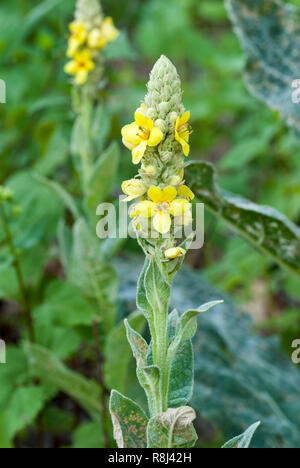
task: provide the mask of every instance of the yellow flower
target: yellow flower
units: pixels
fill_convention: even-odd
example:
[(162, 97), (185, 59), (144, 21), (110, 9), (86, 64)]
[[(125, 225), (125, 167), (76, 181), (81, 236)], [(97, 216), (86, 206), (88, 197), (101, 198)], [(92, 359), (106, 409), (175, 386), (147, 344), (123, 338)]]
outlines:
[(163, 134), (161, 130), (154, 126), (154, 122), (149, 118), (147, 118), (139, 112), (135, 112), (135, 122), (122, 128), (122, 132), (123, 142), (126, 147), (132, 151), (133, 161), (134, 164), (138, 164), (143, 157), (148, 146), (154, 147), (158, 145), (163, 138)]
[(96, 49), (100, 49), (106, 46), (110, 42), (114, 41), (119, 35), (119, 31), (114, 27), (113, 21), (111, 17), (107, 17), (103, 22), (100, 27), (101, 28), (96, 28), (91, 31), (88, 36), (88, 44), (90, 48)]
[(192, 201), (195, 197), (194, 193), (185, 185), (183, 185), (179, 187), (178, 191), (178, 195), (183, 197), (190, 201), (191, 199)]
[(190, 151), (189, 138), (192, 131), (191, 127), (188, 121), (190, 117), (190, 113), (189, 111), (184, 113), (181, 117), (177, 119), (176, 123), (175, 132), (175, 137), (178, 142), (182, 145), (183, 151), (185, 156), (188, 156)]
[(145, 185), (141, 180), (137, 179), (133, 179), (125, 181), (124, 181), (122, 185), (122, 189), (125, 194), (129, 196), (122, 201), (126, 202), (130, 201), (143, 195), (144, 195), (147, 190), (146, 186)]
[(87, 38), (87, 32), (83, 23), (83, 22), (78, 21), (76, 22), (72, 22), (69, 26), (71, 33), (71, 35), (68, 42), (68, 47), (67, 56), (69, 57), (73, 57), (76, 52), (81, 45), (83, 45)]
[(168, 248), (164, 253), (165, 257), (169, 259), (175, 259), (179, 257), (184, 256), (186, 253), (187, 252), (183, 249), (179, 247)]
[(113, 19), (110, 17), (106, 17), (108, 18), (105, 18), (101, 26), (101, 31), (107, 42), (111, 42), (115, 40), (119, 36), (119, 32), (117, 28), (114, 26)]
[(94, 69), (95, 65), (92, 59), (91, 52), (87, 49), (76, 53), (73, 60), (69, 62), (65, 65), (65, 72), (70, 75), (75, 75), (75, 81), (78, 85), (82, 85), (87, 82), (89, 72)]
[(144, 201), (137, 204), (134, 210), (135, 215), (144, 218), (153, 218), (153, 223), (154, 229), (162, 234), (169, 232), (171, 225), (171, 216), (175, 217), (182, 216), (190, 210), (191, 204), (185, 199), (176, 199), (177, 195), (177, 191), (173, 186), (169, 186), (162, 190), (158, 187), (153, 186), (148, 190), (148, 195), (151, 201)]
[(103, 35), (100, 29), (94, 29), (89, 33), (88, 38), (88, 46), (93, 49), (100, 49), (106, 46), (107, 44), (107, 40)]

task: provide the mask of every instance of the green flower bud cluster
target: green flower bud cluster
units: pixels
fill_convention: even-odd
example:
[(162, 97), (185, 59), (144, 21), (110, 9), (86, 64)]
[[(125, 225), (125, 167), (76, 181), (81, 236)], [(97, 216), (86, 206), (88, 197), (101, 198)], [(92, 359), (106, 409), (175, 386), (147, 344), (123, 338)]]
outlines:
[(75, 16), (75, 20), (85, 23), (90, 25), (90, 27), (95, 27), (100, 26), (103, 20), (103, 14), (101, 6), (99, 0), (77, 0)]
[[(146, 116), (152, 119), (155, 126), (159, 128), (164, 134), (164, 140), (155, 148), (148, 147), (143, 159), (143, 166), (140, 172), (141, 177), (145, 178), (145, 182), (156, 185), (177, 185), (180, 181), (179, 173), (183, 169), (184, 163), (181, 146), (175, 138), (175, 128), (177, 119), (183, 115), (185, 111), (182, 101), (181, 81), (175, 67), (167, 57), (162, 56), (155, 65), (150, 75), (150, 79), (148, 85), (148, 93), (145, 97), (144, 103), (146, 107)], [(155, 166), (155, 174), (152, 178), (144, 171), (147, 166)]]

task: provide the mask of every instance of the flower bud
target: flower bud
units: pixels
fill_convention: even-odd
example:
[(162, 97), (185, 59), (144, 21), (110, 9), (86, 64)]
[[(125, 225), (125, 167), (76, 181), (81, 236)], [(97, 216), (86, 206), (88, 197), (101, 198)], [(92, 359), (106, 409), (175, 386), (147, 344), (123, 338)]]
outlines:
[(179, 247), (175, 247), (168, 249), (164, 252), (165, 258), (170, 259), (175, 259), (179, 257), (184, 256), (186, 253), (187, 252), (183, 249)]
[(125, 202), (130, 201), (141, 196), (145, 194), (147, 190), (147, 188), (143, 182), (141, 180), (137, 179), (132, 179), (130, 180), (124, 181), (122, 185), (122, 189), (125, 194), (128, 195), (126, 199), (122, 200)]

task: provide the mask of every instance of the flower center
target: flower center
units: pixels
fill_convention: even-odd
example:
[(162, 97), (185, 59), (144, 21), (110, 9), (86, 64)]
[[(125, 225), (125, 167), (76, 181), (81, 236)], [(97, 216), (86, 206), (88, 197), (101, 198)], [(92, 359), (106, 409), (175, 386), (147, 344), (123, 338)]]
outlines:
[(148, 140), (150, 135), (150, 130), (144, 127), (139, 127), (139, 131), (137, 135), (144, 140)]
[(161, 214), (163, 214), (165, 212), (169, 212), (170, 210), (170, 206), (168, 202), (161, 202), (156, 204), (156, 210)]
[(178, 134), (181, 135), (187, 136), (193, 133), (193, 130), (190, 124), (188, 123), (186, 123), (184, 124), (178, 128)]

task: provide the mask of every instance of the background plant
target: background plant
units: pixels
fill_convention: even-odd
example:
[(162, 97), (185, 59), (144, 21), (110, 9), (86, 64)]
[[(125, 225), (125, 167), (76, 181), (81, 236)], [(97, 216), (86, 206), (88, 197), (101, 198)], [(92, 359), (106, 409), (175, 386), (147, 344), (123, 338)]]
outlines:
[[(69, 87), (64, 73), (67, 27), (73, 16), (74, 4), (60, 1), (28, 2), (14, 0), (1, 6), (1, 77), (8, 83), (8, 101), (0, 107), (2, 127), (0, 169), (2, 183), (14, 190), (14, 203), (22, 206), (22, 213), (18, 217), (8, 216), (16, 247), (21, 254), (22, 269), (34, 314), (40, 325), (40, 348), (31, 353), (30, 363), (36, 363), (35, 374), (45, 375), (55, 387), (55, 397), (49, 394), (49, 383), (35, 386), (29, 374), (28, 359), (20, 347), (27, 335), (21, 312), (18, 285), (6, 247), (1, 249), (1, 337), (10, 343), (7, 366), (1, 366), (1, 420), (3, 429), (8, 412), (11, 423), (10, 432), (0, 429), (2, 445), (36, 446), (38, 432), (31, 423), (40, 414), (39, 428), (46, 437), (39, 443), (53, 446), (103, 444), (93, 429), (100, 426), (98, 387), (77, 377), (77, 373), (90, 378), (95, 376), (95, 357), (90, 325), (95, 310), (78, 289), (62, 278), (62, 267), (70, 257), (70, 231), (61, 228), (61, 219), (66, 219), (69, 228), (70, 211), (50, 189), (32, 176), (32, 171), (59, 183), (81, 201), (81, 184), (70, 154), (69, 141), (74, 115), (70, 110)], [(180, 70), (185, 86), (185, 103), (193, 115), (193, 158), (215, 163), (219, 174), (219, 186), (256, 203), (273, 206), (298, 225), (299, 216), (297, 176), (299, 161), (297, 140), (280, 118), (250, 95), (243, 81), (244, 55), (231, 27), (223, 2), (170, 1), (103, 2), (104, 9), (122, 30), (117, 40), (105, 47), (107, 86), (100, 92), (106, 108), (105, 118), (101, 118), (103, 141), (118, 139), (121, 126), (130, 121), (137, 102), (143, 98), (145, 79), (153, 62), (162, 53), (167, 54)], [(197, 335), (198, 347), (206, 346), (210, 353), (197, 354), (196, 381), (198, 400), (191, 403), (203, 417), (196, 421), (197, 431), (204, 445), (220, 445), (256, 420), (264, 421), (253, 442), (254, 446), (296, 446), (298, 438), (297, 402), (298, 372), (283, 358), (275, 339), (277, 334), (289, 352), (291, 340), (299, 335), (299, 297), (298, 278), (278, 267), (274, 259), (254, 251), (247, 242), (234, 236), (226, 224), (206, 213), (206, 247), (187, 259), (197, 270), (193, 278), (196, 297), (191, 301), (175, 278), (176, 286), (185, 302), (176, 295), (173, 306), (184, 309), (223, 295), (198, 280), (200, 271), (209, 280), (234, 296), (245, 310), (250, 310), (258, 324), (274, 337), (259, 337), (225, 297), (225, 304), (202, 318), (202, 335)], [(139, 400), (144, 400), (134, 384), (134, 369), (121, 324), (111, 332), (105, 348), (106, 359), (105, 372), (106, 385)], [(121, 279), (122, 308), (118, 307), (117, 322), (134, 308), (135, 277), (129, 280), (134, 271), (130, 257), (138, 250), (134, 242), (128, 242), (124, 248), (128, 259), (116, 263)], [(128, 180), (135, 174), (129, 153), (124, 148), (115, 184), (116, 191), (122, 180)], [(137, 315), (130, 320), (132, 327), (143, 333), (144, 319)], [(59, 251), (56, 236), (58, 224), (66, 235)], [(122, 348), (122, 360), (117, 362), (111, 352), (118, 343)], [(283, 223), (285, 235), (294, 236), (294, 229)], [(245, 214), (247, 219), (257, 208), (247, 205)], [(111, 254), (115, 248), (106, 243), (102, 252)], [(123, 378), (116, 381), (116, 363), (122, 371)], [(257, 25), (265, 25), (264, 15), (257, 16)], [(220, 399), (224, 402), (223, 411), (217, 410)], [(87, 399), (83, 388), (96, 397)], [(226, 378), (228, 392), (220, 383)], [(237, 349), (233, 343), (247, 343)], [(216, 201), (224, 203), (223, 194)], [(245, 207), (239, 199), (239, 210)], [(255, 355), (255, 364), (248, 358)], [(249, 385), (248, 374), (253, 376)]]

